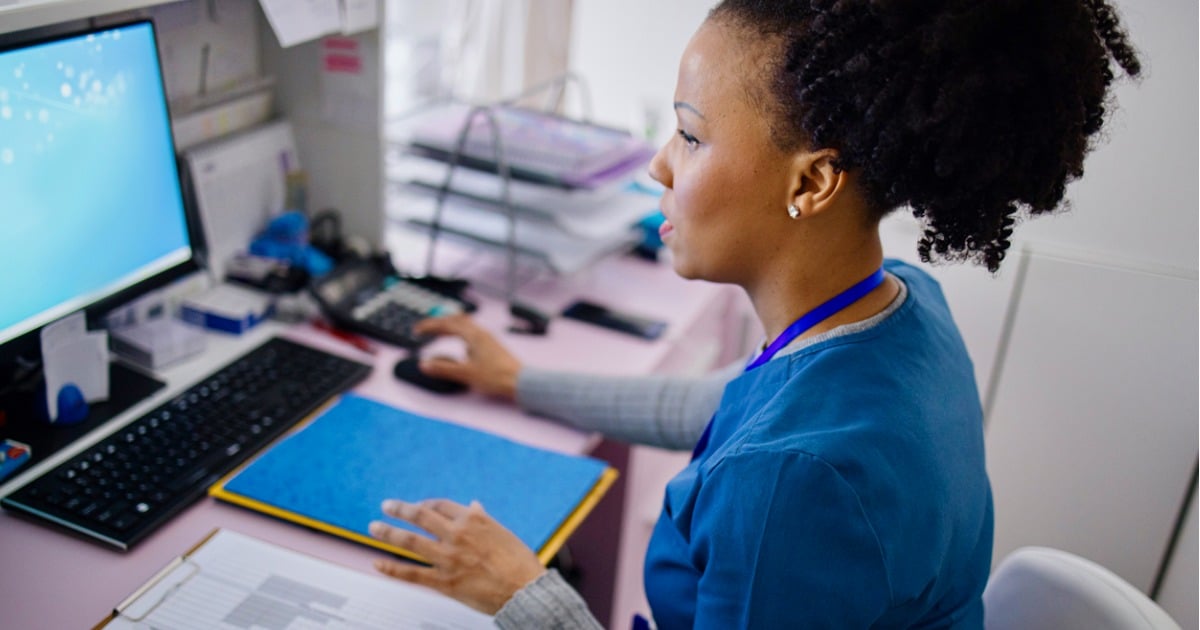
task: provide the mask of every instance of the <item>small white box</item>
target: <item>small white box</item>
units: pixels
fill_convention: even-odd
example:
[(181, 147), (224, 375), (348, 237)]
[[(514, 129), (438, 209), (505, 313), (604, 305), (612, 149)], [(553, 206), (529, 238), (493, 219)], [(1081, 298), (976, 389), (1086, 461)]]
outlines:
[(112, 350), (119, 355), (143, 367), (153, 370), (157, 370), (203, 351), (206, 346), (206, 339), (203, 332), (178, 320), (167, 317), (162, 317), (137, 324), (109, 331)]

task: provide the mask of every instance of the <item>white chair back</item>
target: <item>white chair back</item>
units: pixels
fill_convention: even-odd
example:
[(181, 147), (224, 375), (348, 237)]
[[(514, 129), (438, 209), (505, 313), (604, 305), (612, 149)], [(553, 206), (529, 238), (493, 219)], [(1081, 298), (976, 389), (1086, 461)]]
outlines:
[(1041, 547), (1023, 547), (1013, 552), (995, 569), (984, 592), (986, 630), (1179, 630), (1178, 624), (1148, 597), (1111, 571), (1091, 561), (1065, 551)]

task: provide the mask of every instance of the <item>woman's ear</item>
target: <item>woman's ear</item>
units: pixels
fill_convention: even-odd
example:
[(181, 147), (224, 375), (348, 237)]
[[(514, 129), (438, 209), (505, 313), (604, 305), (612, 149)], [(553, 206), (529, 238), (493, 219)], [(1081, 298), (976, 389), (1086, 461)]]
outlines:
[(832, 149), (823, 149), (818, 151), (797, 154), (794, 160), (791, 206), (796, 209), (794, 218), (803, 218), (815, 216), (833, 206), (846, 188), (848, 178), (847, 173), (833, 165), (838, 153)]

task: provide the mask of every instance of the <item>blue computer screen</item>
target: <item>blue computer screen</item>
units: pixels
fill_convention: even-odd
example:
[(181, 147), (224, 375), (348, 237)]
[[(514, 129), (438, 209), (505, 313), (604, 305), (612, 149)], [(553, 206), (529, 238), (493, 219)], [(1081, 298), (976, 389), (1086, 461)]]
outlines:
[(153, 29), (147, 21), (0, 52), (0, 344), (190, 259), (192, 255)]

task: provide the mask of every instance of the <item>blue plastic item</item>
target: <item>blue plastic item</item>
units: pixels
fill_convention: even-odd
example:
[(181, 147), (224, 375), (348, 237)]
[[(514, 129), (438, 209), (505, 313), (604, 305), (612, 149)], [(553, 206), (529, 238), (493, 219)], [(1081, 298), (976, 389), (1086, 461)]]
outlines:
[(58, 413), (57, 417), (50, 417), (49, 411), (46, 401), (44, 384), (39, 388), (41, 395), (39, 396), (41, 417), (45, 418), (51, 423), (61, 425), (77, 424), (88, 417), (89, 406), (78, 386), (72, 383), (67, 383), (60, 388), (57, 394), (57, 405)]
[(252, 241), (249, 249), (251, 254), (286, 261), (293, 265), (304, 269), (312, 276), (316, 277), (328, 273), (333, 267), (333, 260), (309, 244), (308, 219), (303, 213), (296, 211), (284, 213), (270, 221), (265, 231)]

